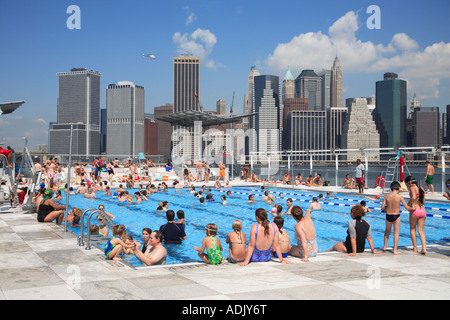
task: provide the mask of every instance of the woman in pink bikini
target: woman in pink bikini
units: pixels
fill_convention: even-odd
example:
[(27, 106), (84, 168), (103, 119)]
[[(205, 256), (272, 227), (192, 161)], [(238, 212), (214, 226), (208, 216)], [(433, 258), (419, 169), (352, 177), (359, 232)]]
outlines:
[(422, 188), (418, 186), (417, 181), (413, 176), (407, 176), (404, 183), (408, 186), (409, 190), (410, 199), (408, 205), (414, 209), (410, 211), (410, 216), (409, 220), (410, 224), (410, 232), (413, 245), (413, 252), (416, 253), (418, 252), (417, 247), (417, 243), (416, 230), (417, 228), (422, 245), (422, 249), (419, 254), (426, 254), (426, 239), (424, 231), (424, 226), (426, 218), (426, 211), (424, 206), (425, 200), (425, 192)]

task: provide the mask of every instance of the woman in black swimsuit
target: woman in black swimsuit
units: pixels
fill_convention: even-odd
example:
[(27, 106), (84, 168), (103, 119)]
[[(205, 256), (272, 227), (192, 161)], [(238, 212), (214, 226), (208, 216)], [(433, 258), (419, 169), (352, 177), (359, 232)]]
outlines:
[(65, 206), (56, 204), (52, 199), (53, 193), (52, 189), (47, 189), (44, 193), (44, 198), (42, 202), (39, 206), (39, 209), (37, 217), (38, 222), (52, 222), (54, 219), (58, 225), (61, 225), (63, 218), (64, 214)]

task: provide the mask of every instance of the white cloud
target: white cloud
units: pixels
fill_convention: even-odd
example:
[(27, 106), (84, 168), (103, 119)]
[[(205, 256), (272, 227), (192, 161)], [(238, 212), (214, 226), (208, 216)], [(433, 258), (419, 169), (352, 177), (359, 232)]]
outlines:
[(400, 50), (405, 51), (414, 50), (418, 48), (419, 46), (417, 42), (413, 39), (410, 38), (407, 34), (403, 33), (397, 33), (399, 34), (395, 34), (391, 42), (396, 47)]
[[(33, 118), (32, 116), (14, 115), (5, 115), (0, 121), (0, 137), (23, 137), (27, 138), (29, 148), (32, 149), (38, 144), (47, 143), (48, 139), (48, 122), (41, 118)], [(21, 149), (23, 144), (23, 138), (16, 138), (7, 141), (17, 150)]]
[(304, 33), (294, 36), (288, 43), (280, 43), (264, 62), (264, 67), (268, 72), (276, 74), (284, 74), (289, 64), (294, 75), (299, 73), (304, 69), (313, 69), (317, 71), (331, 68), (336, 52), (343, 68), (345, 83), (345, 73), (362, 72), (377, 72), (382, 73), (392, 71), (398, 73), (399, 77), (408, 81), (408, 91), (416, 92), (421, 99), (438, 98), (439, 94), (438, 87), (441, 80), (450, 78), (450, 43), (436, 43), (427, 47), (421, 51), (418, 43), (404, 33), (398, 33), (393, 36), (390, 43), (386, 45), (374, 43), (370, 41), (357, 40), (356, 33), (359, 27), (358, 16), (355, 12), (350, 11), (336, 21), (329, 27), (328, 35), (320, 31)]
[(45, 120), (41, 118), (39, 118), (31, 120), (34, 122), (32, 123), (41, 124), (45, 126), (48, 126), (48, 124)]
[(204, 30), (199, 28), (190, 35), (186, 33), (182, 34), (177, 31), (173, 36), (173, 41), (178, 47), (177, 51), (180, 53), (188, 53), (198, 57), (200, 57), (200, 61), (206, 66), (210, 68), (217, 68), (221, 64), (217, 64), (211, 59), (209, 57), (212, 52), (214, 47), (217, 42), (216, 36), (208, 29)]
[(197, 18), (198, 17), (194, 14), (196, 13), (191, 12), (187, 18), (186, 17), (185, 25), (189, 25), (193, 23)]

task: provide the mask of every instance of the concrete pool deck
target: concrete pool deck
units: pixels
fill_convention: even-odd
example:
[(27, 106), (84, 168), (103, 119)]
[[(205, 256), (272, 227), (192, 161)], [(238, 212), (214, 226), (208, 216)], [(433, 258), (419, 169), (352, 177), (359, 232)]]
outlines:
[[(124, 263), (105, 260), (103, 252), (93, 245), (91, 251), (77, 245), (76, 235), (52, 223), (37, 223), (35, 214), (25, 212), (19, 207), (0, 211), (0, 296), (0, 300), (38, 300), (42, 299), (59, 300), (136, 300), (140, 299), (189, 300), (300, 300), (306, 299), (361, 300), (409, 300), (450, 299), (450, 243), (427, 246), (427, 256), (410, 253), (410, 247), (400, 247), (401, 255), (393, 255), (391, 249), (376, 255), (367, 251), (352, 258), (340, 253), (322, 253), (305, 264), (296, 258), (288, 257), (295, 264), (287, 265), (273, 261), (265, 263), (252, 263), (245, 267), (226, 263), (222, 265), (188, 264), (176, 266), (133, 268)], [(314, 189), (321, 192), (342, 193), (342, 189), (327, 187)], [(427, 199), (441, 200), (442, 194), (427, 195)], [(374, 195), (379, 190), (368, 190), (366, 195)]]

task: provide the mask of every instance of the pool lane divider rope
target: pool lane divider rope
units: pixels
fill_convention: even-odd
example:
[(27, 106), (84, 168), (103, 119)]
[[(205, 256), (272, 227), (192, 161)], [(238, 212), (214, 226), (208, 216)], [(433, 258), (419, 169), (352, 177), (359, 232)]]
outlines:
[[(225, 189), (219, 189), (218, 192), (225, 192), (229, 191), (232, 193), (237, 194), (248, 195), (252, 194), (261, 197), (264, 195), (258, 194), (261, 190), (255, 190), (254, 193), (248, 192), (241, 192), (233, 191)], [(351, 207), (354, 205), (350, 204), (336, 203), (324, 201), (323, 204), (338, 206), (347, 207)], [(450, 216), (427, 213), (426, 215), (429, 217), (439, 218), (446, 219), (450, 219)], [(439, 208), (431, 207), (426, 207), (425, 205), (425, 209), (440, 211), (450, 212), (450, 209)], [(311, 195), (303, 194), (298, 194), (286, 192), (282, 192), (283, 194), (297, 196), (304, 196), (308, 197)], [(338, 200), (350, 201), (359, 203), (359, 200), (355, 199), (341, 198), (335, 198)], [(310, 199), (304, 199), (292, 198), (292, 200), (303, 202), (310, 202)], [(381, 212), (380, 208), (372, 207), (368, 206), (367, 208)], [(400, 213), (409, 214), (410, 212), (406, 210), (401, 210)], [(277, 192), (270, 192), (275, 194)]]

